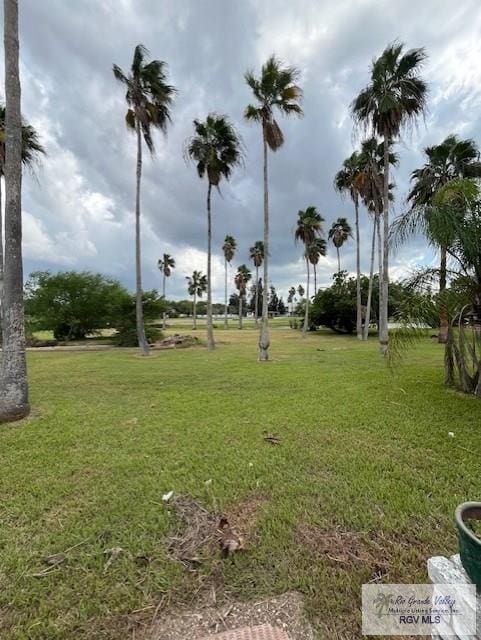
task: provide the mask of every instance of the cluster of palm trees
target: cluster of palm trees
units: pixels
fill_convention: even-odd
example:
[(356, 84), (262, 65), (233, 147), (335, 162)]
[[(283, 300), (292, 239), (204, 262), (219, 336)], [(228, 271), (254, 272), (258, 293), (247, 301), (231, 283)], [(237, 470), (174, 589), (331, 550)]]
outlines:
[[(165, 63), (158, 60), (147, 61), (148, 52), (143, 45), (136, 45), (130, 73), (124, 73), (117, 65), (113, 66), (114, 75), (126, 89), (127, 112), (126, 117), (127, 126), (136, 133), (137, 143), (136, 198), (135, 214), (136, 226), (136, 313), (138, 341), (143, 354), (148, 355), (149, 351), (143, 323), (140, 230), (140, 195), (142, 164), (142, 140), (150, 152), (154, 153), (153, 128), (165, 131), (170, 121), (170, 109), (177, 90), (167, 82)], [(245, 79), (255, 98), (255, 103), (246, 106), (244, 119), (261, 124), (263, 151), (264, 208), (264, 235), (262, 243), (262, 260), (256, 256), (257, 270), (263, 261), (263, 282), (268, 283), (269, 232), (268, 175), (268, 151), (278, 151), (284, 141), (283, 134), (274, 116), (277, 111), (285, 115), (303, 115), (300, 103), (302, 93), (297, 83), (299, 73), (296, 68), (284, 66), (275, 56), (271, 56), (263, 66), (259, 78), (251, 72), (245, 73)], [(212, 245), (212, 187), (218, 188), (222, 179), (229, 180), (234, 170), (243, 160), (241, 141), (234, 126), (227, 116), (210, 113), (205, 120), (193, 120), (194, 134), (185, 145), (185, 156), (195, 163), (199, 177), (207, 181), (206, 209), (207, 213), (207, 337), (209, 351), (215, 349), (212, 315), (212, 276), (211, 267)], [(263, 296), (259, 345), (259, 360), (264, 361), (268, 359), (269, 338), (267, 296)], [(259, 289), (259, 278), (255, 286)], [(241, 283), (241, 276), (236, 282)]]
[[(439, 285), (442, 292), (447, 286), (447, 256), (453, 254), (452, 228), (459, 224), (459, 215), (449, 226), (443, 216), (444, 208), (435, 204), (440, 192), (453, 181), (481, 176), (478, 150), (474, 142), (450, 135), (441, 144), (425, 149), (425, 165), (412, 173), (412, 187), (407, 199), (408, 210), (390, 226), (390, 205), (395, 187), (390, 178), (390, 169), (399, 162), (394, 147), (404, 129), (410, 128), (425, 111), (428, 88), (420, 74), (427, 55), (422, 48), (406, 50), (402, 43), (392, 43), (372, 63), (369, 83), (352, 102), (351, 111), (357, 132), (367, 135), (359, 148), (344, 161), (334, 180), (335, 187), (341, 194), (348, 194), (354, 206), (357, 282), (357, 336), (366, 339), (369, 324), (376, 245), (378, 252), (380, 290), (379, 301), (379, 340), (382, 353), (388, 350), (388, 313), (389, 257), (393, 237), (400, 244), (414, 232), (421, 231), (440, 251)], [(3, 348), (0, 376), (0, 421), (23, 417), (29, 411), (26, 369), (23, 300), (21, 197), (22, 162), (28, 164), (44, 151), (34, 130), (22, 122), (20, 104), (18, 21), (18, 0), (4, 0), (5, 84), (6, 105), (0, 112), (2, 135), (0, 139), (0, 200), (1, 196), (1, 177), (5, 178), (5, 249), (0, 235), (0, 302)], [(277, 115), (302, 117), (299, 69), (284, 65), (273, 55), (264, 63), (258, 76), (250, 71), (244, 75), (255, 101), (244, 109), (244, 119), (260, 126), (263, 158), (263, 238), (251, 247), (250, 254), (255, 270), (255, 320), (260, 316), (259, 361), (267, 361), (269, 356), (268, 296), (264, 293), (259, 311), (259, 291), (269, 283), (269, 153), (278, 151), (284, 143), (284, 135), (276, 119)], [(150, 59), (147, 49), (140, 44), (135, 47), (132, 63), (128, 72), (113, 64), (113, 75), (124, 86), (127, 105), (126, 124), (136, 137), (135, 244), (136, 283), (136, 322), (139, 347), (144, 355), (150, 354), (145, 334), (142, 301), (141, 245), (141, 182), (144, 144), (151, 154), (155, 153), (154, 130), (166, 132), (171, 120), (171, 110), (177, 91), (168, 81), (166, 63)], [(207, 290), (207, 332), (209, 350), (215, 347), (212, 317), (212, 211), (213, 187), (218, 189), (223, 178), (228, 181), (245, 156), (237, 130), (227, 116), (211, 113), (203, 120), (193, 120), (194, 133), (185, 144), (185, 158), (194, 161), (199, 178), (206, 180), (207, 246), (207, 275), (197, 272), (188, 278), (189, 293), (197, 297)], [(309, 308), (310, 264), (314, 271), (314, 294), (317, 288), (316, 265), (327, 250), (322, 228), (323, 217), (311, 206), (300, 212), (294, 238), (303, 244), (307, 275), (304, 333), (308, 326)], [(362, 203), (372, 218), (372, 238), (370, 252), (370, 282), (364, 324), (361, 298), (360, 269), (359, 208)], [(345, 218), (338, 218), (327, 235), (337, 250), (339, 272), (341, 268), (339, 250), (352, 235), (351, 226)], [(225, 325), (227, 321), (228, 267), (236, 251), (236, 240), (227, 234), (222, 248), (225, 261)], [(251, 273), (246, 265), (240, 265), (234, 280), (242, 306)], [(163, 295), (165, 299), (165, 283), (176, 264), (172, 256), (164, 254), (158, 265), (163, 275)], [(441, 340), (447, 337), (447, 311), (440, 306)]]

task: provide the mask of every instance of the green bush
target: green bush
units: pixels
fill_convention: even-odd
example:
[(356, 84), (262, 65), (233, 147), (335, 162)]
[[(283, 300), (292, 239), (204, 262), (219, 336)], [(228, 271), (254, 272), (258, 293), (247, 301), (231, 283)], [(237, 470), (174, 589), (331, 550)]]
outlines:
[[(137, 331), (135, 326), (130, 326), (120, 329), (113, 337), (113, 343), (119, 347), (137, 347), (138, 345)], [(152, 344), (162, 339), (163, 335), (162, 331), (155, 326), (147, 325), (145, 329), (146, 338), (148, 343)]]

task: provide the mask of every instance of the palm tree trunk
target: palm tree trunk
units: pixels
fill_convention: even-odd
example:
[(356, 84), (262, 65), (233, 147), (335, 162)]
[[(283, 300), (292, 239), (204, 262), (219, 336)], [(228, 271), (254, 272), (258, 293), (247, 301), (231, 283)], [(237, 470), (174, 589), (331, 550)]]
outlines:
[(259, 282), (258, 271), (258, 267), (256, 264), (256, 280), (255, 301), (255, 325), (258, 326), (258, 310), (259, 290)]
[(356, 327), (358, 340), (362, 340), (362, 308), (361, 291), (360, 268), (360, 243), (359, 220), (359, 203), (356, 195), (355, 203), (355, 217), (356, 239)]
[(443, 300), (443, 295), (446, 289), (447, 275), (447, 251), (445, 246), (441, 246), (440, 273), (439, 285), (440, 301), (440, 329), (438, 337), (438, 342), (444, 344), (447, 342), (448, 336), (448, 329), (449, 325), (448, 312)]
[(13, 421), (25, 417), (29, 412), (27, 368), (26, 362), (23, 290), (22, 237), (22, 219), (21, 196), (22, 168), (21, 159), (22, 143), (21, 96), (19, 72), (18, 9), (18, 0), (4, 0), (5, 85), (6, 105), (5, 140), (5, 183), (6, 187), (5, 208), (5, 256), (3, 308), (3, 354), (0, 373), (0, 422)]
[(1, 321), (2, 303), (4, 284), (4, 251), (3, 228), (2, 199), (2, 177), (0, 173), (0, 323)]
[(208, 250), (207, 273), (207, 347), (209, 351), (215, 350), (215, 346), (213, 330), (212, 307), (212, 293), (211, 272), (212, 230), (211, 207), (211, 192), (212, 186), (209, 180), (207, 195), (207, 207), (208, 229)]
[(371, 314), (372, 296), (373, 284), (374, 270), (375, 250), (377, 221), (377, 212), (373, 220), (372, 243), (371, 247), (370, 268), (367, 303), (363, 335), (363, 340), (367, 340), (369, 335), (369, 327)]
[(196, 292), (194, 292), (193, 305), (193, 329), (196, 330), (197, 328), (197, 305)]
[(387, 137), (384, 137), (384, 175), (383, 216), (383, 258), (380, 309), (380, 334), (379, 336), (381, 353), (386, 354), (388, 349), (389, 338), (388, 331), (388, 307), (389, 271), (388, 267), (389, 257), (389, 141)]
[(142, 164), (142, 144), (140, 123), (138, 118), (136, 123), (137, 143), (137, 157), (136, 180), (136, 194), (135, 217), (135, 241), (136, 253), (135, 257), (136, 277), (136, 319), (138, 343), (143, 356), (148, 356), (150, 352), (148, 343), (146, 339), (143, 312), (143, 299), (141, 269), (141, 248), (140, 225), (140, 197)]
[(314, 276), (314, 296), (318, 295), (317, 294), (317, 280), (316, 269), (316, 265), (315, 262), (313, 266)]
[(228, 274), (227, 259), (225, 258), (225, 303), (224, 324), (224, 329), (228, 329), (228, 278)]
[(268, 194), (268, 151), (265, 130), (263, 126), (263, 160), (264, 164), (263, 168), (264, 192), (264, 244), (263, 285), (265, 292), (262, 299), (262, 313), (261, 326), (259, 340), (259, 361), (268, 361), (268, 351), (270, 344), (268, 322), (268, 297), (267, 292), (268, 282), (269, 238), (269, 217)]
[(239, 327), (237, 328), (242, 329), (243, 327), (243, 323), (242, 319), (243, 311), (243, 299), (242, 295), (239, 295)]
[(306, 257), (307, 276), (306, 289), (306, 295), (305, 314), (302, 334), (304, 338), (307, 331), (309, 320), (309, 261)]
[(341, 270), (340, 261), (340, 250), (338, 246), (336, 248), (337, 253), (338, 265), (338, 272), (339, 274)]
[[(166, 284), (166, 280), (165, 271), (163, 274), (163, 293), (162, 295), (164, 303), (165, 305), (165, 294)], [(163, 320), (162, 327), (165, 331), (166, 325), (166, 313), (164, 309), (163, 316)]]

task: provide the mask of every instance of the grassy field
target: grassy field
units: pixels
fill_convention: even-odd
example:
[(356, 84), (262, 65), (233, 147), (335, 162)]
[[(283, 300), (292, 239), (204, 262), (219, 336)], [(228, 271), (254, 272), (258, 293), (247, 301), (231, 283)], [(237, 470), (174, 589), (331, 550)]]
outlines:
[[(393, 377), (378, 354), (375, 341), (360, 344), (353, 338), (314, 333), (303, 340), (298, 332), (277, 326), (272, 332), (271, 363), (256, 363), (256, 331), (217, 331), (218, 349), (210, 354), (203, 347), (158, 352), (143, 360), (134, 349), (86, 353), (29, 352), (33, 416), (23, 423), (0, 428), (0, 638), (5, 639), (92, 640), (130, 637), (135, 624), (148, 621), (162, 597), (166, 609), (201, 598), (214, 585), (218, 597), (247, 599), (297, 589), (305, 595), (308, 614), (321, 638), (359, 638), (360, 584), (372, 580), (413, 582), (426, 580), (425, 561), (431, 554), (450, 554), (457, 551), (452, 511), (459, 502), (480, 497), (481, 402), (442, 387), (442, 348), (426, 338)], [(173, 517), (161, 498), (169, 490), (194, 496), (207, 508), (239, 513), (251, 503), (258, 509), (247, 550), (224, 560), (209, 555), (191, 572), (168, 557), (165, 537), (172, 533)], [(46, 557), (71, 549), (64, 564), (40, 577)], [(116, 547), (125, 550), (107, 569), (105, 550)], [(265, 431), (280, 437), (280, 446), (264, 440)]]

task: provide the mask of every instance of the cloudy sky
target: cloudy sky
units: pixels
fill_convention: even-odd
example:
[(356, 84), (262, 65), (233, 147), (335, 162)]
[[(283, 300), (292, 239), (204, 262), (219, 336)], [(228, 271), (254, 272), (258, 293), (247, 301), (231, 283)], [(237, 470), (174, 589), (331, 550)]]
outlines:
[[(368, 81), (369, 62), (396, 38), (410, 47), (425, 46), (430, 57), (423, 73), (430, 86), (429, 111), (417, 130), (400, 142), (401, 167), (396, 171), (396, 212), (402, 211), (410, 171), (422, 162), (421, 150), (452, 132), (481, 141), (481, 8), (478, 0), (422, 0), (197, 0), (21, 0), (21, 46), (23, 106), (24, 116), (36, 127), (49, 154), (32, 176), (25, 175), (24, 206), (26, 273), (39, 269), (87, 269), (100, 271), (133, 286), (133, 214), (135, 167), (135, 140), (124, 127), (124, 92), (112, 76), (112, 63), (129, 68), (135, 44), (142, 43), (150, 49), (152, 56), (168, 62), (170, 80), (179, 90), (167, 138), (156, 136), (156, 158), (146, 157), (142, 184), (144, 288), (160, 287), (157, 259), (165, 251), (176, 257), (177, 267), (169, 283), (169, 296), (185, 298), (185, 277), (195, 269), (206, 270), (206, 215), (204, 207), (206, 186), (183, 160), (182, 145), (192, 131), (192, 118), (203, 118), (210, 110), (230, 115), (242, 136), (246, 151), (245, 164), (214, 198), (214, 300), (223, 298), (223, 265), (220, 249), (226, 232), (235, 236), (240, 246), (234, 263), (248, 262), (248, 247), (262, 237), (261, 136), (259, 128), (242, 122), (243, 107), (252, 99), (242, 76), (247, 69), (257, 70), (271, 52), (301, 69), (305, 117), (282, 122), (286, 143), (270, 160), (272, 282), (282, 292), (305, 280), (301, 249), (292, 242), (297, 211), (311, 204), (318, 206), (328, 226), (340, 215), (353, 218), (352, 206), (333, 191), (332, 180), (337, 169), (356, 144), (348, 104)], [(436, 256), (419, 238), (393, 257), (392, 277), (398, 277), (416, 265), (431, 263)], [(328, 284), (335, 269), (335, 251), (331, 247), (320, 268), (320, 284)], [(362, 211), (362, 268), (367, 271), (370, 222)], [(342, 249), (343, 268), (354, 270), (354, 247), (352, 242)]]

